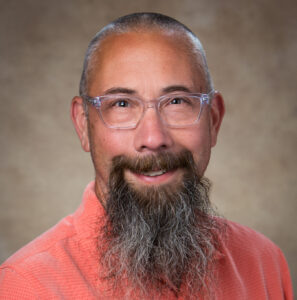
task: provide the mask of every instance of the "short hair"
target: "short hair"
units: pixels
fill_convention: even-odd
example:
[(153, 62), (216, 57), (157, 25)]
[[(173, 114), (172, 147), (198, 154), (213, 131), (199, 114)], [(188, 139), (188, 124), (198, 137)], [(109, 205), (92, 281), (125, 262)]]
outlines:
[(157, 13), (147, 13), (135, 13), (120, 17), (107, 25), (96, 34), (91, 41), (88, 46), (84, 60), (83, 69), (80, 82), (79, 93), (81, 97), (87, 96), (88, 82), (88, 76), (90, 67), (89, 64), (94, 53), (100, 46), (101, 41), (108, 36), (115, 34), (120, 34), (128, 32), (140, 30), (140, 29), (151, 30), (155, 29), (167, 32), (178, 33), (185, 35), (193, 49), (191, 49), (196, 57), (202, 58), (202, 67), (206, 81), (208, 92), (212, 89), (213, 84), (211, 78), (207, 65), (205, 52), (201, 43), (197, 36), (186, 26), (178, 21), (168, 16)]

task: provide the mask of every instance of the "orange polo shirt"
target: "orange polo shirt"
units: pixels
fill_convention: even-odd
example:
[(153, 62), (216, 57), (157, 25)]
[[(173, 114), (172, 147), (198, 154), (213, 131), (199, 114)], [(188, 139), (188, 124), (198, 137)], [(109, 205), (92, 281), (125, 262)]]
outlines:
[[(0, 299), (116, 299), (104, 293), (105, 287), (98, 275), (100, 273), (97, 250), (99, 221), (104, 215), (104, 211), (94, 192), (94, 181), (87, 186), (84, 194), (82, 204), (74, 214), (65, 218), (52, 228), (11, 256), (0, 268)], [(230, 300), (237, 299), (263, 299), (278, 300), (282, 299), (293, 300), (292, 287), (288, 267), (282, 252), (272, 242), (262, 235), (248, 228), (227, 220), (227, 237), (223, 244), (222, 254), (217, 257), (216, 264), (216, 271), (218, 278), (215, 288), (215, 299), (226, 299)], [(167, 295), (163, 299), (177, 299), (172, 295)]]

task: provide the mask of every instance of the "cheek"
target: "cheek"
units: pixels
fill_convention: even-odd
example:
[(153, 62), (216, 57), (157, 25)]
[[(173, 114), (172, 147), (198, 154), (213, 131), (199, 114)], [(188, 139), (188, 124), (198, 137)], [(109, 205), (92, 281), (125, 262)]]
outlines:
[(121, 155), (127, 153), (129, 146), (129, 141), (132, 139), (126, 135), (129, 132), (124, 132), (117, 130), (113, 130), (105, 127), (99, 126), (93, 126), (91, 130), (91, 145), (93, 158), (96, 170), (101, 173), (108, 173), (109, 175), (112, 159), (116, 156)]
[(198, 168), (199, 174), (202, 175), (207, 167), (209, 161), (211, 148), (211, 140), (209, 132), (207, 127), (203, 128), (196, 126), (198, 127), (188, 128), (175, 134), (174, 133), (174, 138), (177, 144), (179, 144), (181, 148), (185, 148), (193, 153), (194, 160)]
[(201, 130), (201, 128), (198, 128), (194, 127), (192, 128), (188, 128), (179, 132), (177, 132), (173, 134), (175, 142), (183, 147), (187, 148), (189, 150), (194, 154), (199, 154), (197, 153), (203, 152), (210, 147), (210, 134), (206, 131), (208, 130)]
[(97, 136), (100, 138), (98, 138), (102, 152), (106, 153), (110, 160), (114, 157), (120, 155), (126, 155), (132, 151), (131, 146), (133, 140), (131, 136), (131, 132), (127, 131), (117, 130), (108, 129), (105, 131), (100, 132), (100, 136)]

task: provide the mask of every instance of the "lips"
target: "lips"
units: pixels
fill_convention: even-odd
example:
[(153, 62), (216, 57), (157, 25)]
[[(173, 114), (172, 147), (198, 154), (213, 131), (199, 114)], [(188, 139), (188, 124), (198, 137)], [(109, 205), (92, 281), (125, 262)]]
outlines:
[(140, 173), (141, 175), (153, 177), (162, 175), (167, 172), (165, 171), (167, 170), (155, 170), (157, 171), (142, 172)]
[(169, 170), (165, 168), (161, 168), (157, 169), (149, 170), (144, 170), (136, 172), (128, 169), (125, 170), (125, 175), (124, 175), (128, 183), (134, 184), (135, 187), (140, 188), (143, 186), (149, 186), (154, 185), (156, 186), (169, 183), (172, 182), (178, 182), (178, 180), (180, 180), (183, 173), (183, 169), (177, 169)]

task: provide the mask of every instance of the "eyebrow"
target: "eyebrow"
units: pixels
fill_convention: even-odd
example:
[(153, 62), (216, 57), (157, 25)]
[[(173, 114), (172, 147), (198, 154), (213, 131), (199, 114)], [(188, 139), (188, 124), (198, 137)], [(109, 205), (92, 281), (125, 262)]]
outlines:
[(114, 87), (109, 89), (104, 92), (104, 95), (109, 94), (135, 94), (136, 92), (137, 91), (128, 88), (118, 87)]
[[(128, 94), (130, 95), (138, 93), (135, 90), (127, 88), (121, 87), (113, 87), (109, 89), (107, 89), (104, 93), (104, 95), (113, 94)], [(185, 86), (181, 85), (172, 85), (162, 89), (162, 93), (164, 94), (174, 92), (180, 91), (184, 92), (191, 93), (191, 90)]]
[(188, 92), (186, 93), (191, 93), (191, 90), (188, 88), (184, 86), (180, 85), (172, 85), (167, 87), (162, 90), (163, 93), (169, 93), (179, 91)]

